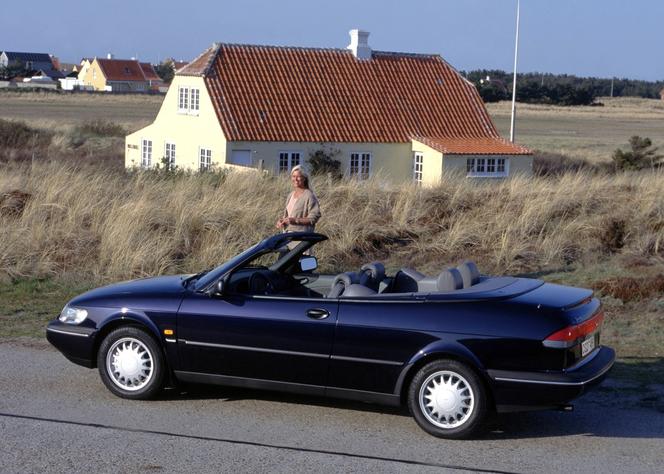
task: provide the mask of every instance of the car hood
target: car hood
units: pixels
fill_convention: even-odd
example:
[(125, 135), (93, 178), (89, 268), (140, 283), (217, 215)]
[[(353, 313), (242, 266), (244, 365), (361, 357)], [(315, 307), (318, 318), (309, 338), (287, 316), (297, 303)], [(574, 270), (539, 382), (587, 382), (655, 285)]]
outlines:
[(138, 301), (181, 299), (182, 295), (186, 290), (182, 281), (189, 275), (178, 275), (174, 276), (162, 276), (128, 281), (114, 284), (94, 289), (76, 297), (70, 301), (68, 305), (85, 305), (115, 307), (113, 306), (136, 306)]

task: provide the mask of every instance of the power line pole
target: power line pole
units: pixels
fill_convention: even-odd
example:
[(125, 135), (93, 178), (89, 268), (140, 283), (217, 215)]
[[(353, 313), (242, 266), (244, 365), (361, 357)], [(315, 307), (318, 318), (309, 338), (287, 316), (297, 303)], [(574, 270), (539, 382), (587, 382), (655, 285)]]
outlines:
[(518, 46), (519, 30), (519, 22), (520, 4), (520, 0), (517, 0), (516, 30), (515, 47), (514, 63), (513, 84), (511, 115), (510, 142), (514, 142), (515, 130), (515, 109), (516, 91), (517, 69)]
[(610, 93), (610, 97), (613, 97), (614, 91), (614, 77), (612, 77), (611, 80), (611, 86)]

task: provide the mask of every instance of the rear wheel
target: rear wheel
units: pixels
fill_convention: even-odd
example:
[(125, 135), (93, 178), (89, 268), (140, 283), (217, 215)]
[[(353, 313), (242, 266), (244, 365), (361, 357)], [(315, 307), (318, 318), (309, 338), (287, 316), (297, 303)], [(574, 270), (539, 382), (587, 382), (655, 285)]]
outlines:
[(141, 329), (127, 326), (119, 328), (109, 333), (101, 343), (97, 358), (98, 366), (101, 378), (108, 389), (118, 397), (133, 399), (148, 399), (154, 397), (162, 387), (165, 368), (164, 359), (157, 343), (148, 333)]
[(421, 368), (414, 377), (408, 390), (408, 404), (411, 413), (420, 427), (434, 436), (451, 439), (467, 438), (476, 432), (485, 418), (487, 401), (485, 389), (476, 373), (466, 365), (454, 360), (438, 360), (430, 363)]

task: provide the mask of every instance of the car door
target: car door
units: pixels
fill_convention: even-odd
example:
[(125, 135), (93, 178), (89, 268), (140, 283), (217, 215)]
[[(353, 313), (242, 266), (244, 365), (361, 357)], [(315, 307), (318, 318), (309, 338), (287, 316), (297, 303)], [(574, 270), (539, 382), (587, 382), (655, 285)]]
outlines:
[(392, 392), (405, 365), (419, 350), (437, 339), (435, 335), (416, 329), (417, 324), (409, 324), (409, 319), (415, 323), (417, 313), (423, 309), (423, 300), (411, 295), (391, 298), (378, 296), (364, 299), (347, 299), (342, 297), (340, 301), (333, 353), (331, 357), (328, 393), (334, 393), (335, 389), (388, 393)]
[(177, 336), (181, 368), (186, 371), (207, 374), (310, 385), (323, 387), (326, 383), (335, 325), (337, 319), (338, 301), (319, 298), (307, 298), (251, 295), (229, 295), (221, 297), (212, 297), (202, 294), (190, 293), (183, 301), (178, 314)]

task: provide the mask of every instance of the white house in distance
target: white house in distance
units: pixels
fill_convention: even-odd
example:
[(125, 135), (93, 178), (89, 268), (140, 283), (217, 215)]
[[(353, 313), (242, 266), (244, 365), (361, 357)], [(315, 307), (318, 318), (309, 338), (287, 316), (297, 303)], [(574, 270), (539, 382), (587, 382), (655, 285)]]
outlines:
[(501, 138), (474, 86), (438, 55), (373, 51), (368, 44), (368, 32), (351, 30), (351, 43), (347, 49), (326, 49), (224, 44), (215, 44), (186, 66), (178, 70), (154, 123), (126, 137), (125, 166), (151, 168), (164, 159), (180, 168), (206, 170), (212, 167), (259, 168), (276, 173), (288, 171), (297, 164), (304, 164), (310, 153), (323, 149), (339, 151), (335, 158), (339, 160), (346, 175), (362, 179), (375, 174), (394, 182), (410, 180), (431, 185), (438, 183), (444, 170), (456, 171), (470, 177), (506, 177), (516, 172), (532, 174), (532, 155), (529, 150)]

